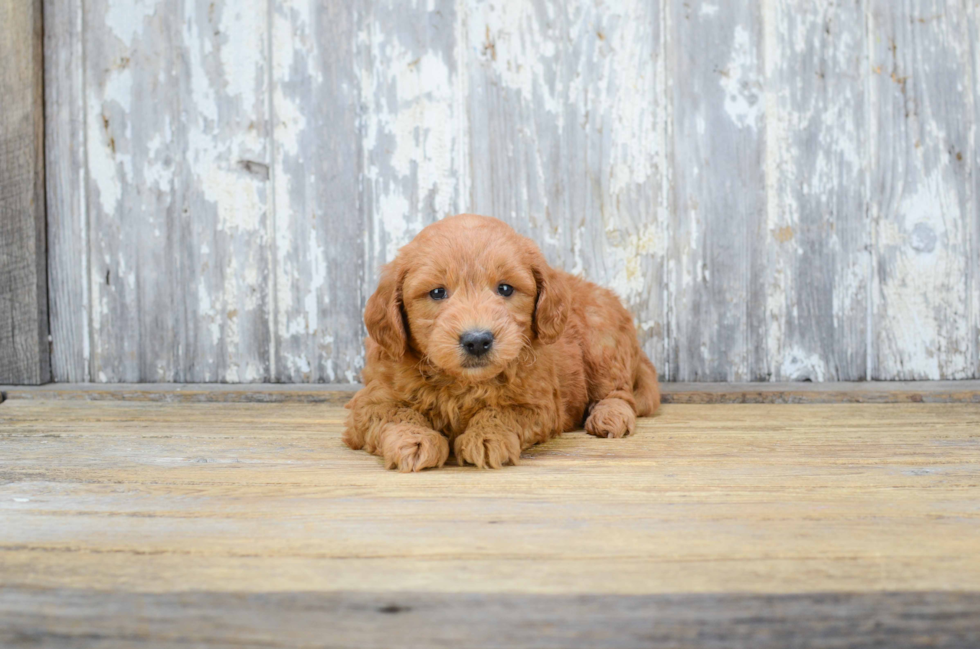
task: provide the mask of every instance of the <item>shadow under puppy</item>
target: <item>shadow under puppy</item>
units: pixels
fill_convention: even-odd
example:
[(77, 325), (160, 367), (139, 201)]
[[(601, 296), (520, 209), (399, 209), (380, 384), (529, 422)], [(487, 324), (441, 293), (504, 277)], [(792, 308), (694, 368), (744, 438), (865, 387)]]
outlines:
[(363, 387), (350, 402), (344, 441), (348, 446), (384, 457), (386, 466), (408, 472), (444, 465), (452, 447), (459, 463), (494, 468), (518, 461), (522, 450), (581, 426), (598, 437), (621, 437), (632, 433), (637, 417), (654, 413), (661, 402), (655, 368), (640, 349), (631, 317), (613, 292), (549, 266), (537, 246), (498, 219), (466, 214), (447, 218), (425, 228), (383, 268), (379, 286), (366, 305), (365, 321), (369, 335)]

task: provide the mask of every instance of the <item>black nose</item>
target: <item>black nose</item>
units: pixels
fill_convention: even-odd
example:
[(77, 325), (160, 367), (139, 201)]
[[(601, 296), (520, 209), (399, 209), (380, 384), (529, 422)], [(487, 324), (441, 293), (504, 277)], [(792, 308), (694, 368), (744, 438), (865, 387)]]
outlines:
[(493, 334), (487, 330), (474, 330), (463, 333), (460, 337), (460, 344), (467, 354), (477, 357), (483, 356), (492, 349), (494, 339)]

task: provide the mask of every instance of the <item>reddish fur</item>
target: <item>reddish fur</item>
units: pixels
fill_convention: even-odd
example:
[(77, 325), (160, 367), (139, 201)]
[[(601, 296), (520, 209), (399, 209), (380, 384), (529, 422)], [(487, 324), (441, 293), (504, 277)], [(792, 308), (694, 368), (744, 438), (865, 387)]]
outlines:
[[(549, 266), (536, 245), (499, 220), (472, 215), (450, 217), (425, 228), (383, 271), (378, 289), (368, 302), (364, 317), (369, 333), (363, 388), (350, 403), (344, 442), (353, 449), (364, 449), (385, 458), (386, 466), (408, 472), (444, 465), (452, 445), (458, 462), (493, 468), (518, 461), (521, 451), (584, 424), (588, 432), (599, 437), (620, 437), (632, 433), (636, 417), (655, 413), (660, 401), (656, 370), (639, 346), (631, 316), (611, 291)], [(458, 340), (461, 332), (474, 327), (490, 329), (496, 338), (488, 367), (467, 370)], [(495, 292), (501, 281), (516, 287), (514, 295), (506, 299)], [(450, 298), (436, 302), (427, 294), (440, 286), (448, 289)]]

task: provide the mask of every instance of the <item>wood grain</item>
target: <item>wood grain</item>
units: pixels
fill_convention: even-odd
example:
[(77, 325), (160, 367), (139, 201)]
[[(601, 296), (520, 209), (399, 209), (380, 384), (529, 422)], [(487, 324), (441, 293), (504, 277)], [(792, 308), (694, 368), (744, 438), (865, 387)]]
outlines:
[(761, 596), (743, 595), (572, 596), (507, 594), (495, 595), (412, 593), (268, 593), (246, 596), (222, 593), (122, 594), (82, 589), (0, 589), (0, 642), (43, 648), (80, 647), (95, 649), (150, 647), (179, 649), (187, 646), (228, 647), (318, 647), (364, 649), (459, 647), (513, 649), (620, 649), (657, 647), (719, 649), (783, 649), (796, 646), (824, 649), (845, 647), (932, 648), (971, 648), (980, 642), (976, 613), (980, 600), (976, 593), (882, 593)]
[(85, 4), (84, 45), (86, 69), (88, 200), (91, 239), (92, 378), (99, 381), (218, 381), (247, 382), (269, 380), (269, 268), (267, 231), (271, 200), (269, 187), (270, 145), (267, 6), (265, 2), (134, 3), (120, 0), (94, 0)]
[(966, 91), (974, 69), (968, 19), (977, 12), (977, 4), (926, 0), (871, 0), (873, 131), (873, 177), (871, 203), (873, 227), (874, 275), (874, 360), (871, 377), (911, 380), (974, 377), (977, 337), (970, 325), (971, 265), (979, 252), (973, 247), (980, 222), (974, 182), (976, 94)]
[(351, 274), (346, 277), (348, 286), (362, 278), (363, 302), (375, 290), (380, 266), (393, 259), (399, 248), (410, 241), (421, 228), (440, 218), (468, 210), (464, 187), (470, 173), (466, 161), (465, 93), (457, 59), (460, 35), (460, 3), (453, 0), (384, 0), (363, 4), (357, 37), (360, 81), (362, 160), (360, 178), (363, 188), (361, 208), (367, 237), (364, 266), (359, 279)]
[(694, 632), (701, 646), (783, 646), (789, 636), (817, 647), (864, 638), (872, 646), (970, 646), (979, 633), (974, 611), (980, 589), (980, 538), (975, 495), (979, 464), (980, 404), (800, 405), (668, 405), (657, 418), (640, 420), (635, 436), (611, 442), (574, 432), (525, 453), (519, 466), (493, 472), (452, 466), (411, 476), (385, 471), (377, 458), (345, 448), (339, 440), (344, 410), (320, 404), (197, 404), (11, 400), (0, 405), (0, 516), (0, 642), (33, 642), (39, 646), (173, 646), (204, 638), (210, 646), (293, 646), (310, 642), (332, 622), (325, 646), (383, 646), (398, 634), (411, 634), (413, 646), (455, 645), (468, 634), (478, 646), (650, 646), (688, 646)]
[(664, 373), (664, 342), (667, 331), (664, 294), (667, 239), (666, 142), (667, 116), (662, 18), (659, 3), (642, 0), (624, 0), (609, 3), (523, 2), (465, 2), (465, 60), (467, 68), (472, 210), (500, 217), (537, 241), (552, 264), (597, 280), (615, 289), (636, 316), (641, 343)]
[(2, 101), (0, 109), (0, 324), (0, 382), (34, 384), (45, 383), (50, 377), (48, 329), (45, 221), (44, 130), (44, 73), (41, 0), (4, 0), (0, 5), (0, 94)]
[[(973, 191), (975, 213), (972, 230), (972, 265), (969, 269), (970, 285), (971, 290), (967, 297), (969, 303), (970, 321), (968, 331), (975, 342), (972, 362), (973, 376), (980, 377), (980, 147), (974, 138), (973, 145), (974, 159), (972, 169)], [(970, 32), (969, 41), (972, 55), (973, 85), (974, 93), (973, 102), (976, 128), (980, 128), (980, 3), (975, 0), (971, 11), (969, 4), (967, 13)]]
[(47, 41), (52, 319), (55, 380), (354, 383), (363, 364), (361, 313), (382, 265), (425, 224), (459, 211), (477, 211), (501, 217), (537, 240), (552, 263), (617, 290), (634, 314), (642, 342), (667, 381), (911, 380), (980, 378), (980, 151), (974, 134), (980, 121), (980, 5), (974, 0), (864, 0), (817, 3), (790, 0), (563, 3), (552, 0), (393, 0), (323, 3), (310, 0), (187, 1), (90, 0), (45, 0), (51, 26)]
[(45, 172), (47, 188), (47, 226), (50, 329), (52, 337), (51, 356), (51, 376), (54, 381), (83, 382), (92, 381), (91, 368), (89, 237), (87, 198), (84, 48), (82, 7), (78, 0), (44, 0), (45, 46)]
[(767, 125), (764, 58), (764, 18), (760, 3), (715, 3), (700, 1), (675, 0), (669, 3), (671, 30), (667, 38), (673, 121), (672, 165), (676, 204), (670, 228), (670, 378), (683, 381), (749, 381), (770, 379), (764, 342), (766, 329), (764, 261), (766, 234), (765, 136)]
[(361, 317), (365, 297), (360, 276), (364, 267), (365, 243), (365, 219), (360, 209), (361, 191), (360, 178), (363, 150), (358, 121), (360, 117), (360, 78), (356, 47), (359, 24), (356, 3), (325, 3), (314, 0), (277, 0), (272, 3), (272, 88), (275, 158), (272, 181), (275, 187), (275, 219), (269, 242), (273, 252), (275, 305), (269, 343), (274, 361), (272, 380), (286, 382), (354, 382), (358, 378), (365, 334)]
[(765, 53), (767, 71), (766, 116), (767, 219), (764, 238), (766, 337), (752, 342), (765, 348), (767, 355), (766, 377), (779, 381), (850, 381), (867, 379), (868, 289), (870, 262), (867, 221), (868, 95), (869, 74), (864, 2), (818, 3), (805, 0), (777, 2), (766, 16)]
[[(727, 384), (723, 383), (667, 383), (662, 386), (662, 402), (672, 404), (814, 404), (855, 403), (980, 403), (980, 381), (932, 381), (926, 382), (798, 383)], [(119, 401), (156, 401), (174, 403), (315, 403), (344, 405), (361, 386), (356, 384), (319, 385), (295, 384), (73, 384), (57, 383), (43, 386), (0, 386), (0, 399)]]
[(668, 406), (658, 418), (643, 421), (636, 435), (617, 444), (575, 432), (526, 452), (519, 467), (495, 472), (453, 467), (411, 476), (384, 471), (378, 458), (346, 449), (338, 440), (345, 410), (317, 404), (185, 404), (12, 400), (0, 405), (4, 451), (0, 553), (5, 585), (44, 588), (88, 588), (148, 592), (391, 591), (586, 594), (866, 592), (891, 591), (971, 591), (980, 586), (980, 531), (975, 514), (980, 404)]

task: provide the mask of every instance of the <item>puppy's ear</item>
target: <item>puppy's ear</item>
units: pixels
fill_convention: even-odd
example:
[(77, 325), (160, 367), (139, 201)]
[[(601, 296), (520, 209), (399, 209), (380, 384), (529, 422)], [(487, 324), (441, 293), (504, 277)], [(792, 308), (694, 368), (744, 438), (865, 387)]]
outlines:
[(393, 261), (382, 268), (380, 280), (377, 289), (367, 302), (364, 317), (367, 330), (371, 338), (394, 359), (399, 359), (406, 353), (407, 339), (403, 316), (401, 285), (403, 278), (403, 272)]
[(548, 265), (542, 254), (538, 252), (532, 268), (536, 280), (538, 293), (534, 318), (534, 330), (537, 337), (543, 344), (551, 344), (557, 341), (565, 330), (571, 306), (572, 297), (570, 288), (562, 276)]

